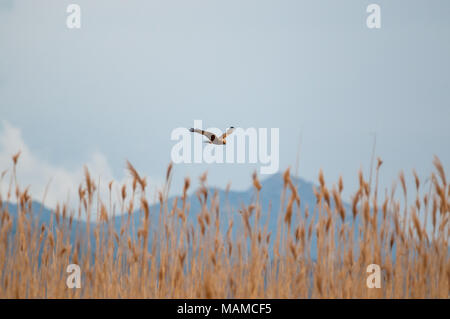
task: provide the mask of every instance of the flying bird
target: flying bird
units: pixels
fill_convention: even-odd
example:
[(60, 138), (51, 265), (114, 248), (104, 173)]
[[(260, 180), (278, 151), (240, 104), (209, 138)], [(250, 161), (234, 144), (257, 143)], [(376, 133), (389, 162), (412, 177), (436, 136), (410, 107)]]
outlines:
[(199, 134), (203, 135), (208, 138), (208, 141), (205, 141), (206, 143), (218, 145), (225, 145), (226, 143), (226, 137), (231, 134), (232, 134), (235, 129), (234, 127), (230, 127), (226, 132), (219, 137), (216, 135), (210, 132), (199, 129), (190, 128), (190, 132), (200, 133)]

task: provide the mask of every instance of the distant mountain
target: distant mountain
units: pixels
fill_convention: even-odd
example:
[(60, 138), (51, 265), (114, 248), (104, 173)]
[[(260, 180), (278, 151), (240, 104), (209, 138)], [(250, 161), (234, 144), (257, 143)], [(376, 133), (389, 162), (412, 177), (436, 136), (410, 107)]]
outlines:
[[(262, 188), (260, 192), (259, 200), (261, 207), (261, 222), (263, 226), (268, 221), (268, 231), (275, 235), (277, 228), (277, 224), (279, 217), (283, 221), (285, 211), (279, 216), (283, 186), (283, 178), (281, 174), (275, 174), (261, 181)], [(245, 191), (226, 191), (222, 189), (209, 188), (209, 193), (207, 202), (210, 206), (212, 196), (217, 192), (220, 202), (220, 210), (221, 229), (225, 232), (228, 226), (229, 219), (232, 218), (236, 226), (243, 222), (239, 210), (243, 205), (247, 206), (255, 202), (256, 198), (256, 190), (252, 187)], [(302, 215), (306, 204), (310, 209), (310, 218), (311, 218), (313, 210), (316, 205), (316, 199), (313, 190), (313, 184), (298, 178), (291, 177), (293, 183), (297, 188), (300, 196)], [(186, 199), (190, 206), (188, 216), (188, 220), (197, 226), (197, 216), (201, 212), (202, 208), (196, 192), (195, 192)], [(34, 216), (40, 215), (39, 220), (44, 223), (49, 224), (53, 216), (53, 222), (55, 225), (55, 217), (53, 211), (37, 202), (33, 202), (32, 207)], [(160, 208), (159, 204), (150, 206), (151, 223), (156, 229)], [(74, 230), (77, 223), (78, 230), (82, 232), (86, 229), (87, 225), (86, 221), (79, 221), (71, 226)], [(133, 219), (132, 224), (137, 228), (140, 222), (141, 215), (138, 211), (133, 214)], [(17, 205), (9, 203), (8, 210), (16, 219), (18, 209)], [(122, 216), (116, 216), (114, 223), (116, 231), (119, 232), (122, 219)], [(314, 258), (316, 245), (314, 235), (311, 241), (313, 258)], [(171, 210), (176, 197), (171, 197), (168, 201), (168, 209)], [(287, 188), (285, 203), (287, 203), (291, 191)], [(179, 197), (177, 205), (181, 209), (181, 200)], [(71, 239), (73, 240), (76, 232), (72, 231)], [(253, 213), (251, 223), (253, 223), (255, 213)], [(91, 223), (91, 229), (95, 227), (95, 223)], [(349, 205), (345, 204), (348, 212)], [(93, 236), (90, 241), (93, 242)]]
[[(270, 211), (270, 216), (268, 226), (269, 231), (275, 232), (281, 203), (281, 198), (283, 190), (283, 179), (282, 175), (278, 173), (271, 176), (261, 181), (261, 189), (259, 197), (259, 203), (261, 206), (261, 223), (265, 223)], [(214, 188), (209, 187), (208, 201), (207, 202), (209, 206), (211, 203), (211, 199), (216, 192), (220, 201), (220, 213), (223, 218), (224, 226), (229, 226), (227, 221), (229, 217), (241, 218), (238, 212), (243, 206), (247, 206), (256, 202), (256, 190), (252, 187), (244, 191), (226, 191), (222, 189)], [(313, 184), (298, 178), (290, 177), (293, 183), (297, 188), (300, 196), (302, 211), (306, 204), (311, 209), (315, 207), (316, 203), (316, 199), (313, 190)], [(190, 205), (190, 210), (189, 215), (194, 223), (196, 223), (196, 217), (202, 210), (201, 204), (195, 192), (186, 200)], [(156, 204), (151, 207), (151, 212), (159, 212), (159, 204)], [(285, 199), (285, 206), (290, 196), (290, 190), (287, 188)], [(171, 210), (174, 198), (169, 198), (169, 208)], [(181, 207), (181, 199), (178, 199), (177, 207)]]

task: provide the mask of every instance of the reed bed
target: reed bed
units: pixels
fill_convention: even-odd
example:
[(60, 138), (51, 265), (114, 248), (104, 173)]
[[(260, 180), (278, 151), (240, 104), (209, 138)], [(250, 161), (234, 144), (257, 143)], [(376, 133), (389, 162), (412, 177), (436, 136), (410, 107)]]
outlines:
[[(354, 195), (350, 206), (346, 206), (342, 197), (343, 183), (341, 178), (335, 185), (327, 186), (321, 171), (315, 188), (316, 208), (302, 205), (301, 193), (292, 182), (289, 170), (284, 171), (281, 206), (271, 212), (262, 210), (260, 203), (261, 184), (257, 175), (253, 174), (254, 202), (231, 213), (239, 218), (224, 218), (224, 209), (219, 204), (218, 195), (208, 190), (206, 173), (200, 177), (200, 187), (196, 192), (202, 207), (200, 211), (191, 211), (188, 193), (191, 182), (186, 178), (181, 196), (173, 203), (169, 203), (168, 195), (172, 173), (172, 164), (168, 167), (165, 187), (157, 194), (160, 205), (159, 211), (151, 211), (145, 192), (147, 181), (127, 162), (133, 186), (121, 186), (120, 198), (112, 205), (111, 198), (100, 198), (97, 184), (85, 169), (85, 180), (79, 188), (79, 208), (73, 210), (63, 203), (54, 209), (53, 219), (48, 223), (39, 222), (39, 212), (32, 209), (30, 191), (20, 186), (15, 175), (20, 153), (13, 157), (10, 186), (5, 194), (0, 193), (0, 298), (449, 298), (450, 266), (448, 240), (449, 234), (450, 190), (442, 164), (435, 158), (435, 171), (431, 175), (426, 190), (415, 173), (415, 189), (408, 190), (403, 173), (399, 175), (400, 199), (395, 194), (395, 187), (381, 199), (378, 193), (378, 172), (382, 163), (379, 159), (373, 185), (359, 173), (359, 188)], [(66, 284), (68, 264), (79, 264), (83, 283), (79, 289), (69, 289)], [(367, 267), (370, 263), (381, 266), (381, 288), (367, 288)], [(261, 217), (269, 213), (278, 215), (278, 227), (272, 233)], [(19, 212), (15, 219), (5, 204), (16, 197)], [(312, 238), (317, 242), (317, 259), (312, 258)], [(79, 228), (81, 215), (86, 216), (86, 229)], [(138, 228), (132, 222), (134, 213), (140, 215)], [(415, 196), (415, 204), (408, 206), (408, 196)], [(119, 229), (114, 223), (118, 215), (121, 221)], [(116, 215), (112, 206), (120, 208)]]

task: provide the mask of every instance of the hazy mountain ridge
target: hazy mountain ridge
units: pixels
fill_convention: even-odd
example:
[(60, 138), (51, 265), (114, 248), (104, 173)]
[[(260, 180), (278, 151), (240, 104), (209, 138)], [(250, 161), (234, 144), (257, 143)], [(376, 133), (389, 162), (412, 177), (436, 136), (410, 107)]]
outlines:
[[(221, 230), (225, 233), (231, 217), (236, 226), (242, 226), (242, 218), (239, 211), (243, 206), (247, 206), (255, 203), (257, 193), (253, 186), (244, 191), (228, 191), (212, 187), (208, 187), (208, 193), (207, 204), (210, 208), (211, 200), (217, 192), (219, 203), (219, 211)], [(259, 197), (259, 202), (261, 206), (261, 225), (267, 224), (267, 231), (275, 235), (279, 219), (283, 220), (285, 212), (284, 210), (280, 216), (281, 195), (283, 191), (283, 178), (281, 174), (275, 174), (261, 181), (262, 186)], [(304, 218), (304, 212), (306, 205), (309, 207), (309, 216), (308, 221), (312, 218), (314, 209), (316, 206), (316, 198), (313, 190), (314, 184), (306, 181), (300, 178), (291, 177), (293, 184), (297, 187), (301, 202), (301, 214)], [(33, 217), (39, 216), (39, 222), (49, 225), (52, 220), (54, 226), (56, 221), (54, 210), (48, 208), (37, 202), (32, 202)], [(197, 191), (196, 190), (186, 199), (189, 206), (188, 219), (196, 228), (198, 224), (197, 217), (202, 211), (202, 205), (198, 198)], [(153, 229), (157, 229), (160, 210), (160, 203), (150, 206), (150, 222)], [(74, 220), (72, 224), (71, 240), (74, 240), (76, 233), (75, 228), (78, 227), (78, 232), (84, 232), (87, 227), (87, 221), (83, 220)], [(143, 215), (141, 209), (136, 209), (132, 215), (132, 224), (137, 231)], [(116, 216), (114, 222), (115, 231), (119, 234), (122, 221), (129, 217), (127, 213), (123, 216)], [(18, 208), (16, 204), (7, 203), (9, 213), (13, 215), (16, 221)], [(171, 212), (176, 196), (168, 198), (167, 209)], [(316, 238), (312, 235), (311, 250), (315, 257)], [(290, 190), (286, 187), (285, 206), (290, 195)], [(178, 195), (177, 202), (178, 208), (181, 208), (182, 202)], [(344, 204), (347, 211), (347, 220), (350, 216), (348, 204)], [(92, 230), (96, 226), (94, 221), (90, 221)], [(253, 213), (250, 221), (253, 225), (255, 213)], [(91, 242), (96, 242), (91, 233)], [(15, 232), (15, 222), (12, 230)], [(296, 213), (294, 208), (294, 219)], [(235, 228), (234, 233), (239, 229)]]

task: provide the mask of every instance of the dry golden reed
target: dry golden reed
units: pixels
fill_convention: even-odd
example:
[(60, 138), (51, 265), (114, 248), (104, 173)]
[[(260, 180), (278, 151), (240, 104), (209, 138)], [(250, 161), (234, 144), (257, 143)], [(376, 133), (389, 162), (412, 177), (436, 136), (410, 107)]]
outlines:
[[(22, 189), (16, 180), (15, 171), (20, 153), (13, 155), (13, 169), (10, 185), (6, 195), (0, 193), (0, 298), (449, 298), (450, 266), (448, 240), (449, 232), (450, 190), (442, 164), (436, 156), (434, 160), (436, 171), (429, 180), (431, 185), (424, 196), (420, 188), (424, 186), (414, 170), (415, 190), (408, 190), (404, 174), (398, 176), (404, 196), (399, 201), (395, 195), (395, 185), (382, 201), (378, 197), (378, 172), (383, 161), (377, 158), (375, 186), (359, 172), (359, 187), (348, 206), (342, 198), (343, 178), (339, 178), (337, 185), (327, 186), (323, 172), (319, 171), (315, 208), (302, 204), (300, 191), (292, 181), (289, 169), (284, 172), (279, 211), (262, 210), (260, 194), (264, 187), (255, 172), (252, 177), (255, 194), (253, 202), (238, 209), (221, 207), (217, 193), (212, 193), (207, 186), (207, 173), (200, 176), (200, 187), (195, 194), (202, 205), (200, 211), (191, 211), (188, 193), (191, 181), (185, 178), (182, 196), (169, 203), (168, 195), (173, 167), (170, 163), (166, 173), (166, 185), (156, 194), (161, 207), (154, 211), (145, 192), (147, 182), (129, 162), (125, 163), (132, 179), (131, 191), (118, 185), (119, 203), (111, 203), (113, 183), (108, 184), (109, 198), (100, 198), (99, 187), (85, 168), (85, 180), (78, 189), (79, 201), (78, 215), (64, 203), (57, 205), (50, 223), (39, 222), (39, 213), (32, 210), (29, 188)], [(71, 262), (81, 266), (82, 284), (80, 289), (69, 289), (66, 285), (66, 268)], [(366, 284), (367, 265), (380, 264), (382, 271), (382, 288), (369, 289)], [(13, 193), (17, 196), (18, 212), (13, 233), (13, 217), (6, 203), (12, 199)], [(261, 217), (277, 213), (278, 229), (270, 229)], [(88, 222), (97, 206), (96, 223), (81, 223), (79, 217), (83, 215)], [(415, 200), (410, 208), (406, 198), (415, 192)], [(140, 224), (133, 223), (135, 214), (139, 214)], [(121, 214), (116, 216), (112, 207), (119, 207)]]

